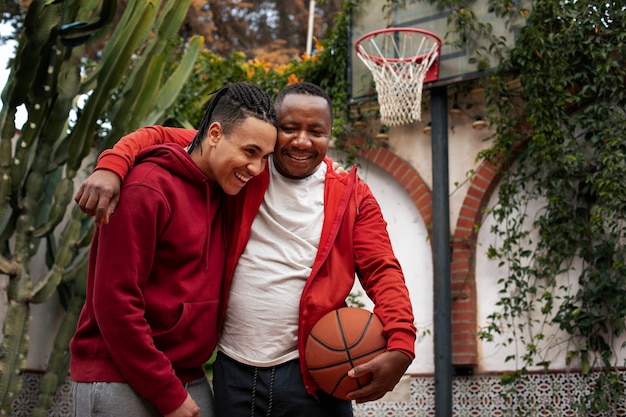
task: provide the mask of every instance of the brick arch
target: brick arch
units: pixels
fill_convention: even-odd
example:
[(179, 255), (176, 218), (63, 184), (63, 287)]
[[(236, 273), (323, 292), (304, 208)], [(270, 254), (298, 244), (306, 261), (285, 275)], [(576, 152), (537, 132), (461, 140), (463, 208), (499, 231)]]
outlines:
[(416, 170), (408, 163), (391, 151), (384, 147), (380, 146), (374, 149), (369, 149), (363, 150), (357, 155), (373, 163), (394, 177), (399, 184), (404, 188), (415, 205), (427, 227), (428, 233), (431, 238), (432, 210), (432, 193), (430, 189)]
[(461, 207), (452, 239), (451, 274), (452, 310), (452, 322), (453, 364), (457, 366), (474, 366), (478, 364), (477, 341), (477, 303), (475, 265), (477, 231), (482, 221), (483, 210), (487, 205), (497, 182), (497, 175), (496, 168), (484, 160), (473, 177)]
[[(461, 208), (452, 238), (451, 272), (452, 310), (452, 364), (457, 367), (471, 367), (478, 364), (477, 341), (477, 319), (475, 275), (474, 262), (477, 230), (482, 220), (483, 210), (492, 194), (498, 179), (496, 169), (491, 163), (483, 162), (478, 168), (471, 182)], [(399, 184), (404, 188), (420, 213), (426, 225), (429, 236), (432, 244), (432, 192), (417, 171), (408, 163), (387, 148), (380, 146), (374, 149), (362, 150), (358, 155), (376, 165), (394, 177)]]

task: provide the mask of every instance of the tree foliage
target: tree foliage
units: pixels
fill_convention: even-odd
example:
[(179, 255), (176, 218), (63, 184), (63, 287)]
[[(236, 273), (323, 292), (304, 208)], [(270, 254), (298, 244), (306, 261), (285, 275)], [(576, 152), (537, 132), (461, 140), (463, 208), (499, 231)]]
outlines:
[[(236, 51), (244, 53), (247, 59), (264, 56), (274, 63), (286, 63), (303, 53), (306, 49), (309, 14), (309, 0), (275, 1), (262, 1), (252, 2), (237, 0), (195, 0), (183, 27), (184, 34), (199, 34), (205, 37), (208, 49), (222, 56), (227, 56)], [(328, 29), (341, 5), (341, 0), (330, 0), (317, 3), (314, 24), (314, 33), (321, 37)]]
[[(221, 56), (226, 57), (235, 52), (242, 52), (248, 60), (254, 57), (263, 57), (274, 63), (286, 64), (306, 50), (309, 19), (309, 0), (269, 1), (214, 0), (192, 0), (186, 17), (179, 30), (180, 37), (187, 40), (196, 34), (205, 37), (205, 46), (208, 50)], [(341, 8), (341, 0), (316, 1), (314, 25), (313, 33), (321, 38), (329, 29), (334, 18)], [(6, 0), (6, 5), (3, 20), (12, 22), (17, 27), (21, 27), (21, 21), (31, 1)], [(93, 59), (99, 50), (105, 45), (105, 39), (91, 45), (88, 52)], [(116, 0), (119, 4), (115, 22), (118, 22), (130, 0)]]

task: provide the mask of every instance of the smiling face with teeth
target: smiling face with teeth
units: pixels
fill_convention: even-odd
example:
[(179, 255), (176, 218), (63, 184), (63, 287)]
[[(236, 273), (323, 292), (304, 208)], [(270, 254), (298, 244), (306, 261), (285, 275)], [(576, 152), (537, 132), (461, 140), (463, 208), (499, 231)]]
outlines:
[(328, 102), (322, 97), (303, 94), (287, 94), (277, 108), (278, 127), (278, 137), (273, 158), (276, 169), (286, 177), (295, 179), (304, 178), (313, 174), (324, 158), (328, 149), (330, 136), (332, 129), (332, 120)]
[(247, 117), (244, 121), (234, 126), (227, 135), (219, 122), (213, 122), (209, 127), (207, 137), (202, 142), (201, 147), (194, 149), (191, 156), (201, 170), (212, 180), (218, 183), (226, 194), (235, 195), (243, 188), (250, 179), (262, 172), (265, 168), (268, 157), (273, 152), (276, 141), (277, 131), (273, 125), (254, 117)]

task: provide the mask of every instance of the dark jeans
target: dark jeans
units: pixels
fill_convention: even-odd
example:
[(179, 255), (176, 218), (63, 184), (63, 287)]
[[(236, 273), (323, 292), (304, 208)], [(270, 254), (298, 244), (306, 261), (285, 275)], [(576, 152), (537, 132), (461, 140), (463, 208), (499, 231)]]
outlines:
[(213, 386), (217, 417), (353, 417), (352, 402), (335, 398), (320, 391), (316, 393), (317, 399), (305, 391), (298, 360), (294, 360), (277, 366), (264, 368), (252, 367), (238, 362), (219, 352), (213, 367)]

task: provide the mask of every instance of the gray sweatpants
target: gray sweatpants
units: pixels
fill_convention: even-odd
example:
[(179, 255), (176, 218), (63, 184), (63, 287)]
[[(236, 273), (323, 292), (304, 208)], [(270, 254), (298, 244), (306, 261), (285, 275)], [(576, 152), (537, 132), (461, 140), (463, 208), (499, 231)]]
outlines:
[[(156, 406), (141, 396), (127, 384), (123, 383), (104, 382), (82, 383), (72, 381), (72, 391), (74, 407), (74, 417), (118, 417), (122, 416), (145, 417), (162, 417)], [(186, 384), (186, 389), (199, 407), (201, 417), (215, 417), (213, 394), (207, 379), (202, 378)]]

